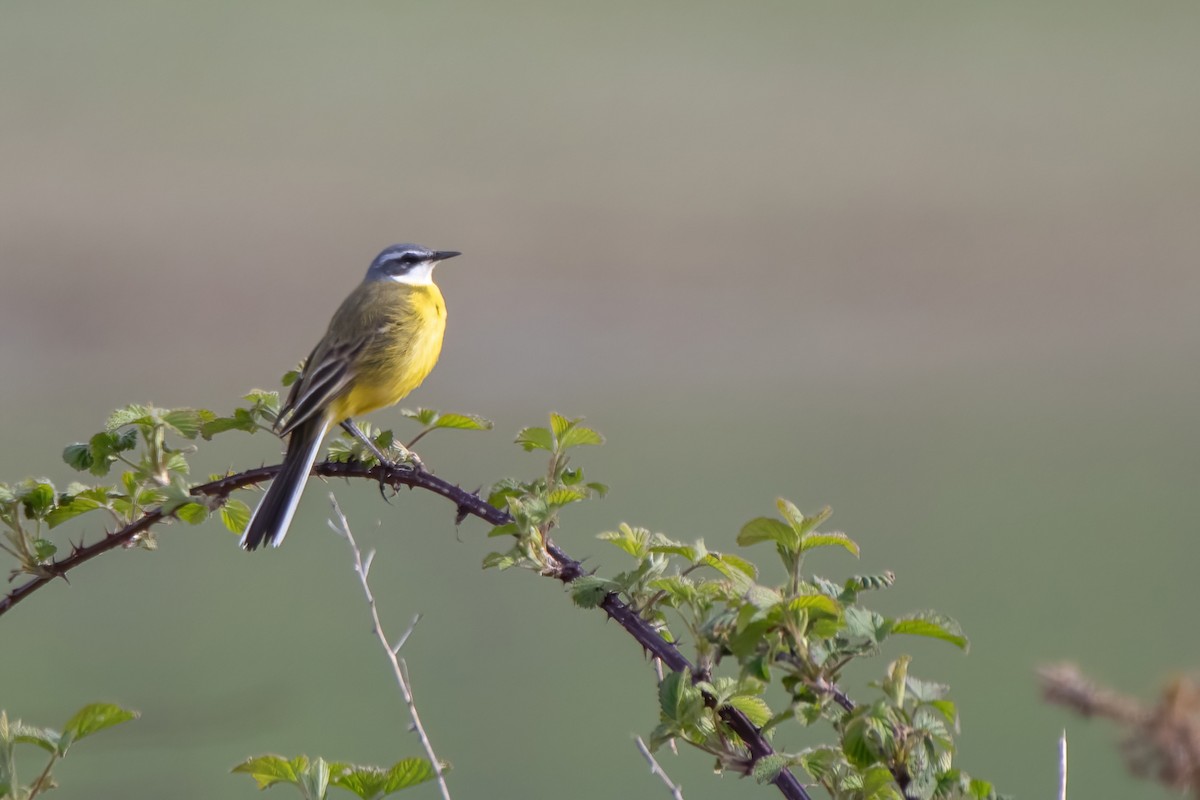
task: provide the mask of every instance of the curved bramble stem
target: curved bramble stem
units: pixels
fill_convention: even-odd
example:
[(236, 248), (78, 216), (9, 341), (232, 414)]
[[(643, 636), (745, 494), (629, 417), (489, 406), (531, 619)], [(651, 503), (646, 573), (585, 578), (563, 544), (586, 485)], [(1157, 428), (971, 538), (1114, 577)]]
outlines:
[[(369, 466), (356, 462), (325, 461), (314, 465), (311, 474), (323, 477), (370, 479), (396, 488), (403, 486), (422, 489), (444, 497), (456, 506), (456, 523), (473, 515), (495, 527), (514, 522), (508, 513), (491, 505), (478, 495), (410, 465), (377, 464)], [(134, 523), (109, 534), (90, 545), (77, 547), (68, 556), (43, 566), (45, 573), (16, 588), (0, 599), (0, 616), (57, 577), (63, 577), (71, 570), (107, 551), (127, 544), (138, 534), (171, 517), (160, 508), (152, 510)], [(694, 666), (674, 645), (666, 641), (637, 612), (622, 601), (616, 593), (608, 593), (598, 605), (608, 617), (616, 622), (650, 655), (675, 672), (689, 671), (694, 677), (698, 674)], [(280, 469), (279, 464), (240, 472), (192, 488), (191, 495), (210, 499), (211, 504), (220, 505), (234, 491), (270, 480)], [(748, 753), (748, 766), (776, 753), (760, 730), (738, 709), (725, 705), (717, 709), (718, 714), (743, 743)], [(587, 574), (580, 562), (570, 557), (553, 540), (547, 539), (546, 548), (556, 564), (546, 575), (568, 584)], [(812, 800), (805, 788), (790, 770), (784, 768), (771, 781), (787, 800)], [(717, 708), (717, 698), (704, 692), (705, 701), (710, 707)]]

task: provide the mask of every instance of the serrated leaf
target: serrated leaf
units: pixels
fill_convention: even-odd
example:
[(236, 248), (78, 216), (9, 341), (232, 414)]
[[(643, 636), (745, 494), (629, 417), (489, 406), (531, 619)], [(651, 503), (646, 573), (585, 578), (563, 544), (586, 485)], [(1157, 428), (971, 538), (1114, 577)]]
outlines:
[(969, 642), (957, 621), (950, 617), (931, 611), (926, 611), (903, 616), (892, 621), (892, 633), (913, 635), (939, 639), (949, 642), (966, 652), (969, 648)]
[(833, 599), (823, 594), (805, 594), (790, 598), (784, 603), (788, 610), (793, 611), (803, 610), (821, 612), (834, 617), (840, 616), (842, 612), (841, 606)]
[(595, 430), (579, 425), (575, 425), (558, 437), (558, 444), (561, 452), (571, 448), (584, 445), (602, 445), (604, 441), (603, 437)]
[(45, 480), (31, 482), (23, 487), (20, 496), (25, 515), (32, 519), (41, 519), (54, 507), (56, 494), (53, 484)]
[(202, 504), (194, 502), (188, 502), (180, 505), (173, 510), (174, 516), (183, 521), (189, 524), (195, 525), (203, 523), (208, 517), (209, 512), (207, 507)]
[(756, 726), (762, 728), (772, 717), (772, 713), (768, 705), (761, 697), (746, 695), (735, 695), (727, 699), (726, 704), (740, 710)]
[(414, 410), (405, 408), (400, 410), (403, 416), (416, 420), (422, 425), (427, 426), (434, 422), (439, 416), (437, 410), (428, 408), (418, 408)]
[(348, 765), (331, 779), (331, 783), (354, 793), (364, 800), (372, 800), (435, 779), (437, 774), (431, 762), (422, 758), (408, 758), (396, 763), (388, 771), (372, 766)]
[(214, 436), (229, 430), (239, 430), (251, 433), (256, 432), (259, 427), (252, 414), (245, 409), (238, 408), (231, 417), (216, 417), (203, 423), (200, 433), (205, 440), (209, 440)]
[(758, 574), (756, 565), (749, 561), (733, 554), (725, 553), (714, 553), (721, 561), (740, 572), (751, 579), (756, 579)]
[(907, 680), (908, 691), (917, 702), (930, 702), (943, 699), (949, 694), (950, 686), (932, 681), (922, 680), (908, 675)]
[(803, 751), (796, 756), (795, 760), (813, 779), (823, 783), (827, 781), (846, 764), (843, 754), (835, 748), (827, 746), (823, 746)]
[(9, 736), (15, 742), (35, 745), (49, 753), (57, 753), (60, 745), (61, 733), (49, 728), (42, 728), (26, 725), (18, 720), (10, 724)]
[(827, 506), (813, 516), (806, 516), (791, 502), (783, 498), (777, 498), (777, 507), (782, 515), (800, 536), (807, 534), (827, 520), (832, 514), (832, 509)]
[(205, 423), (217, 418), (213, 412), (201, 409), (182, 408), (166, 411), (161, 418), (164, 423), (178, 433), (186, 438), (194, 438), (199, 435)]
[(651, 546), (648, 551), (652, 553), (675, 555), (680, 556), (685, 559), (690, 563), (696, 562), (697, 556), (696, 548), (681, 543), (674, 543), (670, 544), (663, 544)]
[(265, 755), (250, 758), (234, 767), (230, 772), (248, 774), (257, 782), (259, 789), (266, 789), (278, 783), (284, 783), (299, 784), (299, 775), (309, 767), (308, 759), (304, 756), (299, 756), (289, 761), (279, 756), (273, 755)]
[(751, 773), (756, 782), (760, 784), (766, 784), (774, 781), (789, 764), (789, 758), (783, 754), (772, 753), (755, 761)]
[(689, 578), (675, 575), (656, 579), (649, 582), (648, 587), (656, 591), (660, 591), (664, 593), (672, 606), (679, 607), (693, 603), (700, 598), (694, 584)]
[(589, 495), (587, 492), (581, 489), (572, 487), (563, 487), (550, 492), (546, 497), (546, 504), (552, 507), (560, 507), (587, 499)]
[(440, 415), (434, 422), (434, 427), (448, 429), (471, 430), (491, 430), (494, 426), (493, 422), (477, 415), (448, 412)]
[(849, 606), (844, 609), (843, 619), (845, 634), (852, 637), (865, 637), (877, 645), (892, 632), (892, 623), (876, 612), (857, 606)]
[(94, 703), (85, 706), (75, 713), (65, 725), (59, 747), (60, 754), (66, 752), (67, 747), (75, 742), (100, 731), (131, 720), (136, 719), (140, 716), (139, 712), (124, 709), (114, 704)]
[(559, 439), (563, 434), (579, 421), (578, 419), (570, 419), (557, 413), (550, 413), (551, 430), (556, 440)]
[(597, 538), (612, 543), (634, 557), (640, 559), (645, 557), (649, 551), (647, 544), (650, 538), (649, 531), (643, 528), (633, 528), (625, 523), (621, 523), (616, 531), (609, 531), (598, 534)]
[(801, 537), (800, 550), (805, 552), (818, 547), (824, 547), (835, 546), (844, 548), (857, 557), (859, 553), (859, 548), (857, 544), (843, 533), (837, 532), (814, 532), (805, 534)]
[(45, 517), (50, 528), (54, 528), (66, 521), (86, 512), (107, 507), (107, 503), (102, 503), (90, 497), (76, 496), (64, 505), (60, 505), (54, 509)]
[(741, 529), (736, 540), (737, 544), (741, 546), (747, 546), (766, 541), (773, 542), (782, 546), (789, 551), (795, 552), (799, 545), (799, 536), (791, 527), (776, 519), (767, 517), (758, 517), (747, 522)]
[(610, 594), (618, 590), (618, 585), (613, 581), (589, 575), (584, 575), (572, 582), (569, 587), (572, 599), (579, 607), (588, 609), (597, 607)]
[(51, 560), (57, 552), (58, 547), (48, 540), (43, 538), (33, 540), (34, 556), (38, 564), (44, 564)]
[(143, 405), (132, 404), (115, 411), (111, 414), (105, 424), (105, 431), (112, 432), (125, 425), (136, 424), (147, 424), (151, 422), (152, 409)]
[(518, 432), (515, 442), (523, 447), (526, 452), (530, 452), (535, 449), (540, 449), (553, 452), (554, 446), (552, 435), (548, 429), (539, 427), (527, 427)]
[(510, 552), (506, 553), (493, 552), (485, 556), (482, 562), (482, 569), (496, 568), (502, 571), (517, 565), (519, 562), (518, 558)]
[(236, 499), (229, 499), (220, 509), (220, 518), (225, 527), (233, 533), (239, 535), (243, 533), (250, 519), (251, 511), (246, 503)]
[(62, 455), (64, 462), (78, 471), (88, 470), (93, 464), (93, 460), (90, 448), (87, 444), (81, 443), (74, 443), (64, 448)]

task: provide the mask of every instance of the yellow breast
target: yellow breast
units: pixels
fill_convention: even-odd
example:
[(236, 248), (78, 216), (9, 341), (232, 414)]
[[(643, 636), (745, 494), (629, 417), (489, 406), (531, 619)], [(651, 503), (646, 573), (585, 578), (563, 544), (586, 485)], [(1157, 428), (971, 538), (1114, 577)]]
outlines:
[(436, 364), (443, 340), (446, 312), (444, 300), (438, 288), (434, 284), (412, 285), (382, 281), (374, 289), (369, 301), (359, 306), (360, 324), (368, 323), (375, 334), (356, 359), (355, 377), (345, 392), (330, 405), (331, 416), (337, 420), (358, 416), (397, 403), (421, 384)]

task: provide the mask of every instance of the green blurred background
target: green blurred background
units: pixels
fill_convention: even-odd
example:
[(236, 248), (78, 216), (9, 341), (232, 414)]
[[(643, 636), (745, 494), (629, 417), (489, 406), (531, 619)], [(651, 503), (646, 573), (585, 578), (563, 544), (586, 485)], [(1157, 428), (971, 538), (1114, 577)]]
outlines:
[[(74, 479), (58, 452), (98, 429), (111, 408), (133, 401), (229, 409), (249, 387), (269, 387), (313, 345), (334, 308), (383, 245), (407, 240), (466, 253), (438, 271), (451, 316), (442, 363), (409, 403), (482, 413), (498, 422), (493, 434), (434, 434), (419, 449), (438, 474), (472, 487), (544, 467), (508, 442), (551, 410), (587, 417), (609, 440), (579, 462), (613, 489), (607, 500), (567, 515), (562, 544), (604, 571), (625, 566), (618, 552), (591, 537), (623, 521), (728, 548), (739, 525), (785, 495), (810, 511), (831, 503), (836, 525), (862, 543), (861, 563), (831, 551), (810, 564), (828, 576), (895, 569), (899, 584), (876, 599), (889, 614), (932, 607), (960, 618), (974, 642), (967, 658), (939, 643), (898, 641), (887, 654), (914, 653), (913, 674), (951, 682), (963, 709), (962, 766), (1025, 798), (1049, 796), (1055, 784), (1057, 734), (1069, 728), (1073, 797), (1164, 797), (1167, 791), (1126, 778), (1105, 725), (1081, 723), (1038, 702), (1033, 668), (1063, 658), (1144, 697), (1200, 657), (1194, 622), (1200, 330), (1200, 7), (1192, 3), (876, 3), (234, 2), (180, 3), (7, 0), (0, 8), (0, 437), (0, 478)], [(60, 724), (79, 704), (105, 698), (142, 710), (143, 720), (81, 746), (61, 767), (59, 797), (257, 797), (251, 781), (226, 771), (247, 755), (269, 751), (384, 763), (418, 752), (341, 542), (326, 529), (326, 488), (313, 482), (285, 549), (245, 555), (219, 524), (163, 529), (160, 552), (120, 551), (82, 568), (0, 619), (0, 707), (33, 723)], [(392, 633), (425, 614), (406, 650), (421, 709), (457, 797), (665, 797), (631, 742), (656, 724), (652, 672), (633, 642), (598, 614), (575, 611), (558, 586), (525, 573), (480, 572), (483, 525), (454, 526), (446, 504), (408, 492), (384, 506), (373, 487), (332, 485), (376, 559), (373, 580)], [(771, 796), (751, 782), (711, 776), (706, 758), (690, 752), (663, 760), (690, 799)], [(225, 435), (198, 460), (204, 472), (276, 460), (274, 439)]]

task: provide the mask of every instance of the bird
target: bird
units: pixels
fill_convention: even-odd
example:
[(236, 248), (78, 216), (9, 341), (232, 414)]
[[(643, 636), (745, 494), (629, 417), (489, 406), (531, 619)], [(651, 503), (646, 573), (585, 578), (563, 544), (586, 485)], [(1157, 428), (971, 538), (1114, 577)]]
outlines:
[[(277, 417), (275, 432), (288, 440), (282, 466), (248, 522), (239, 544), (244, 550), (254, 550), (265, 543), (277, 548), (284, 540), (325, 435), (333, 424), (339, 424), (385, 461), (375, 445), (351, 424), (351, 418), (398, 403), (425, 380), (439, 358), (447, 316), (443, 296), (431, 277), (438, 263), (462, 254), (456, 251), (438, 251), (407, 243), (388, 246), (371, 262), (364, 278), (336, 310), (323, 337), (312, 350)], [(416, 467), (421, 465), (415, 454), (408, 454)]]

